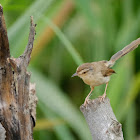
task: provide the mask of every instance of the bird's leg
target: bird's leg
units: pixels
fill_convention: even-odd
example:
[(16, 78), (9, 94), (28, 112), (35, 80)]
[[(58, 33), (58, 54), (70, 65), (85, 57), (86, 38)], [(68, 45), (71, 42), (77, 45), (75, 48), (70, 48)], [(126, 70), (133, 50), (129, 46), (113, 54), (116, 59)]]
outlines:
[(100, 102), (104, 101), (104, 100), (106, 96), (106, 92), (108, 84), (107, 82), (106, 84), (105, 91), (103, 95), (98, 97), (100, 98)]
[(91, 86), (91, 91), (90, 92), (85, 99), (84, 104), (85, 107), (88, 102), (89, 100), (89, 98), (91, 94), (94, 89), (95, 88)]

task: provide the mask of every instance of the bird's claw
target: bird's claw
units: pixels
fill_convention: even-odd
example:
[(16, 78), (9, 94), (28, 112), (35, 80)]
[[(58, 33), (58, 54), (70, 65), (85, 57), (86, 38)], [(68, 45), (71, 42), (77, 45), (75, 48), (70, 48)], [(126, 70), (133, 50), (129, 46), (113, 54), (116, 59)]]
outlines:
[(106, 93), (102, 94), (104, 95), (98, 97), (100, 102), (104, 102), (104, 101), (106, 97)]
[(84, 102), (84, 106), (86, 107), (89, 102), (89, 98), (86, 98)]

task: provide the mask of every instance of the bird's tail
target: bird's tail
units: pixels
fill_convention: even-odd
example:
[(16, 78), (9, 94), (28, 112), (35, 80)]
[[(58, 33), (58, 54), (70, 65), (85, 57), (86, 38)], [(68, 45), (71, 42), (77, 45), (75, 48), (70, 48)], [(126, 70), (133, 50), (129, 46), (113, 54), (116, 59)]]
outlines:
[(124, 47), (124, 48), (113, 55), (108, 62), (109, 67), (112, 67), (118, 59), (125, 55), (131, 51), (132, 51), (137, 48), (140, 43), (140, 38), (137, 39), (133, 41), (128, 45)]

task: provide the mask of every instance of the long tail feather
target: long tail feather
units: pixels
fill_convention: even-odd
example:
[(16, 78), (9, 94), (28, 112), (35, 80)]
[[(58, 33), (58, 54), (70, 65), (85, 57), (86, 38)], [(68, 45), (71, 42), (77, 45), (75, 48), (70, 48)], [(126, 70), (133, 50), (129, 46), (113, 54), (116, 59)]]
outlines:
[(114, 65), (115, 61), (116, 61), (123, 56), (137, 48), (140, 43), (140, 38), (137, 39), (133, 41), (128, 45), (124, 47), (124, 48), (113, 55), (108, 62), (110, 66), (110, 67)]

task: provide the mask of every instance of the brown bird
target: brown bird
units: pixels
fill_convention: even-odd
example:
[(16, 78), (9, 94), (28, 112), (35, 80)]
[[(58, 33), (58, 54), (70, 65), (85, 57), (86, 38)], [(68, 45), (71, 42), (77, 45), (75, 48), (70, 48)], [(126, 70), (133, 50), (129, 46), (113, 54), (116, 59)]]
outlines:
[(140, 43), (140, 38), (136, 39), (138, 40), (135, 40), (121, 50), (117, 52), (117, 53), (113, 55), (109, 61), (104, 61), (106, 60), (96, 62), (86, 63), (85, 63), (81, 65), (77, 68), (76, 73), (73, 74), (72, 77), (77, 76), (81, 78), (87, 85), (90, 85), (91, 90), (87, 97), (85, 99), (84, 106), (85, 104), (85, 107), (89, 100), (89, 98), (95, 86), (100, 86), (98, 85), (106, 84), (104, 95), (100, 96), (99, 95), (100, 101), (104, 101), (104, 100), (106, 96), (106, 92), (109, 80), (110, 80), (110, 76), (114, 73), (116, 72), (112, 69), (111, 68), (115, 63), (117, 60), (131, 51), (137, 48)]

